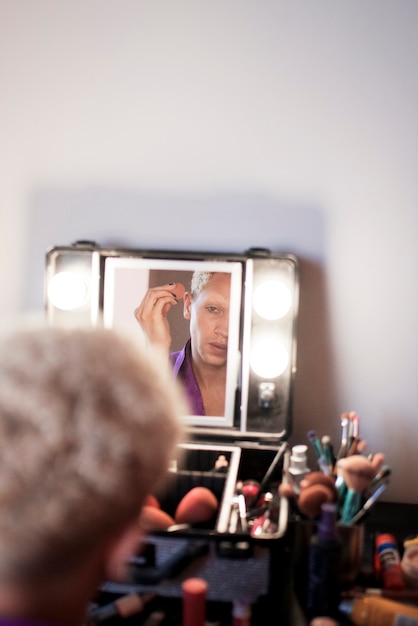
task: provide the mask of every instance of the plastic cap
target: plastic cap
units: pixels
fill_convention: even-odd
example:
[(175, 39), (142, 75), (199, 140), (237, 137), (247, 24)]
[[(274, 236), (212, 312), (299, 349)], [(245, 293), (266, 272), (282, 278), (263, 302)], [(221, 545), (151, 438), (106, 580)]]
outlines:
[(244, 598), (238, 598), (233, 601), (233, 617), (242, 618), (247, 618), (251, 616), (251, 608), (248, 600)]
[(292, 450), (290, 460), (290, 468), (293, 470), (303, 471), (307, 470), (307, 446), (303, 444), (292, 447)]
[(337, 509), (334, 503), (327, 502), (322, 504), (321, 509), (321, 515), (318, 527), (318, 535), (321, 541), (332, 541), (336, 539), (337, 535)]

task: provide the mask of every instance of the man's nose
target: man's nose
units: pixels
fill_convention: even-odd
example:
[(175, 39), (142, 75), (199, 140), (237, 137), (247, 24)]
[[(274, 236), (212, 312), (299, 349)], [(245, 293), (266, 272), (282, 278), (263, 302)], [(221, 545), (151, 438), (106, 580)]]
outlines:
[(227, 319), (224, 320), (219, 320), (218, 324), (216, 325), (215, 332), (220, 335), (227, 338), (228, 334), (229, 320)]

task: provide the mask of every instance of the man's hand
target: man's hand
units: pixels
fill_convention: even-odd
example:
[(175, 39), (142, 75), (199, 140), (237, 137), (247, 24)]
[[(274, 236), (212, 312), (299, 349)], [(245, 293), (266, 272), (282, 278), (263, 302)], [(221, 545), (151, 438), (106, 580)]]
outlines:
[(135, 309), (134, 314), (136, 319), (144, 331), (150, 343), (164, 350), (168, 354), (170, 350), (171, 342), (171, 335), (167, 315), (172, 306), (176, 305), (179, 299), (183, 297), (185, 290), (184, 286), (180, 283), (171, 283), (149, 289), (143, 299), (139, 306)]

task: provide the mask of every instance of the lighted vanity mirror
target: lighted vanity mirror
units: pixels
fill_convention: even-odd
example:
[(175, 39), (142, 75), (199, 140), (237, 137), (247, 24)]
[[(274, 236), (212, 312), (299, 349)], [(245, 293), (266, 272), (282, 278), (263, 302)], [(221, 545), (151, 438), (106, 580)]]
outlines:
[[(296, 353), (296, 322), (298, 306), (298, 263), (293, 255), (271, 253), (265, 250), (252, 250), (243, 254), (204, 253), (163, 251), (102, 247), (90, 242), (79, 242), (68, 247), (56, 246), (46, 252), (45, 303), (49, 323), (71, 326), (86, 324), (116, 328), (128, 333), (134, 343), (157, 344), (161, 339), (161, 320), (165, 320), (162, 344), (173, 367), (173, 374), (180, 378), (189, 397), (191, 414), (184, 419), (191, 432), (204, 434), (209, 427), (212, 436), (238, 436), (257, 440), (264, 437), (282, 438), (289, 434), (292, 392)], [(198, 382), (208, 370), (211, 376), (210, 391)]]
[[(220, 370), (221, 389), (214, 392), (222, 401), (208, 406), (216, 407), (205, 411), (201, 394), (196, 391), (197, 381), (184, 369), (186, 379), (185, 383), (193, 415), (185, 419), (192, 425), (206, 425), (215, 423), (219, 426), (233, 426), (234, 407), (240, 360), (239, 330), (242, 272), (242, 264), (232, 262), (131, 258), (119, 258), (107, 258), (105, 262), (103, 316), (103, 325), (128, 330), (133, 340), (146, 344), (152, 340), (134, 314), (139, 305), (149, 309), (147, 317), (158, 316), (155, 323), (160, 324), (159, 316), (166, 316), (170, 331), (171, 343), (169, 350), (173, 365), (177, 370), (182, 360), (182, 367), (187, 368), (187, 360), (190, 356), (191, 333), (193, 332), (198, 353), (197, 357), (208, 365), (209, 372)], [(199, 276), (211, 277), (200, 293), (210, 294), (202, 303), (189, 307), (192, 278)], [(179, 297), (171, 295), (178, 286), (181, 290)], [(163, 307), (169, 309), (164, 314)]]

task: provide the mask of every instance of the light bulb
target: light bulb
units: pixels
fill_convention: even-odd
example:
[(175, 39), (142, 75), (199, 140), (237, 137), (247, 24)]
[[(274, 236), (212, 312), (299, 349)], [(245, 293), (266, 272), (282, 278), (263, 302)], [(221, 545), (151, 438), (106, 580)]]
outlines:
[(48, 285), (48, 298), (53, 306), (61, 310), (70, 311), (79, 308), (85, 304), (87, 296), (87, 286), (85, 280), (79, 273), (71, 272), (59, 272), (52, 277)]
[(290, 309), (291, 305), (291, 293), (287, 286), (281, 282), (276, 280), (268, 280), (259, 284), (254, 291), (253, 298), (253, 306), (258, 315), (264, 319), (269, 320), (276, 320), (284, 317)]
[(253, 346), (250, 356), (250, 364), (253, 371), (259, 376), (263, 378), (274, 378), (280, 376), (287, 368), (289, 360), (289, 356), (288, 352), (282, 343), (278, 340), (262, 339)]

